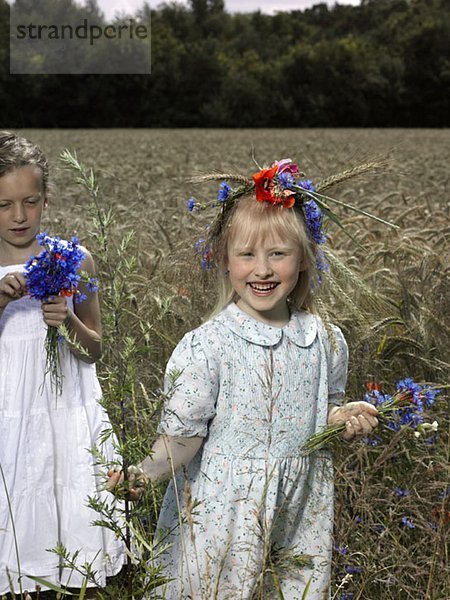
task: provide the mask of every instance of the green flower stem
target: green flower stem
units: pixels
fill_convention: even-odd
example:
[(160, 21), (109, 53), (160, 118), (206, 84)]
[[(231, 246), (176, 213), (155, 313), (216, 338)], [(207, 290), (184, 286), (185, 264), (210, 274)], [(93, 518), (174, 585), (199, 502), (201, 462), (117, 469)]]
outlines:
[(57, 327), (49, 326), (47, 332), (45, 343), (46, 358), (45, 373), (45, 377), (48, 375), (50, 379), (50, 383), (52, 391), (54, 390), (57, 396), (61, 396), (62, 392), (63, 377), (62, 372), (59, 351), (59, 333)]

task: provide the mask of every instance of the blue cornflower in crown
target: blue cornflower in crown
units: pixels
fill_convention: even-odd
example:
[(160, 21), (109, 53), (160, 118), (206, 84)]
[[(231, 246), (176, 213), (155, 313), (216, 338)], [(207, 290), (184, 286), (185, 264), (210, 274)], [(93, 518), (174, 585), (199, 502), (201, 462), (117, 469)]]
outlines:
[[(324, 222), (325, 218), (343, 227), (336, 213), (331, 209), (330, 204), (334, 203), (392, 227), (398, 226), (349, 204), (323, 194), (325, 190), (347, 179), (375, 170), (384, 166), (382, 162), (368, 162), (328, 178), (315, 184), (309, 179), (305, 179), (297, 164), (290, 159), (282, 159), (273, 163), (271, 167), (262, 169), (253, 175), (251, 179), (243, 175), (215, 173), (191, 178), (192, 184), (213, 180), (222, 180), (217, 193), (217, 201), (207, 204), (198, 203), (192, 196), (188, 201), (188, 210), (197, 212), (206, 208), (219, 207), (222, 211), (210, 229), (214, 233), (222, 226), (225, 216), (237, 200), (245, 194), (254, 193), (257, 202), (267, 202), (285, 209), (296, 207), (301, 209), (309, 235), (317, 245), (324, 245), (327, 240)], [(199, 252), (197, 243), (195, 251), (201, 258), (201, 263), (204, 268), (212, 268), (212, 254), (208, 246), (207, 251)], [(329, 265), (322, 250), (317, 250), (316, 268), (320, 272), (329, 271)], [(232, 188), (229, 182), (236, 182), (238, 187)]]
[[(98, 289), (98, 279), (78, 272), (86, 255), (75, 236), (69, 242), (58, 237), (50, 237), (45, 232), (37, 235), (37, 240), (44, 249), (39, 255), (30, 257), (25, 266), (24, 274), (26, 281), (27, 291), (31, 298), (44, 302), (53, 296), (73, 297), (76, 303), (81, 302), (87, 297), (78, 290), (79, 282), (84, 281), (89, 291), (95, 293)], [(58, 347), (60, 336), (57, 327), (48, 327), (45, 344), (46, 356), (46, 368), (45, 373), (49, 374), (51, 386), (60, 394), (62, 390), (62, 375), (60, 365)]]
[(228, 198), (231, 191), (231, 188), (227, 182), (222, 182), (219, 187), (218, 193), (217, 194), (217, 198), (219, 202), (225, 202)]

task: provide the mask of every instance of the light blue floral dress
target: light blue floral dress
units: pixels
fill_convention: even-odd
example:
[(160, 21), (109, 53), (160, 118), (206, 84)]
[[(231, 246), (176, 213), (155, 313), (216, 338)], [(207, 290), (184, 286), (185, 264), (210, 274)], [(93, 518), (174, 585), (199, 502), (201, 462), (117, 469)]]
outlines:
[[(278, 598), (275, 585), (279, 587), (286, 600), (301, 600), (306, 585), (311, 580), (307, 599), (328, 598), (331, 565), (333, 507), (333, 478), (331, 458), (325, 450), (308, 457), (301, 457), (300, 449), (306, 440), (326, 424), (329, 402), (338, 404), (343, 396), (347, 373), (347, 346), (341, 330), (334, 328), (338, 351), (334, 350), (319, 317), (306, 312), (293, 312), (286, 327), (276, 328), (252, 318), (232, 303), (214, 318), (184, 337), (175, 350), (167, 366), (166, 386), (172, 389), (159, 428), (161, 433), (180, 437), (203, 436), (205, 440), (199, 452), (186, 469), (181, 469), (167, 488), (159, 521), (161, 544), (172, 544), (162, 556), (165, 575), (174, 579), (160, 593), (169, 600), (188, 599), (249, 600), (258, 592), (258, 598)], [(300, 568), (291, 560), (294, 554), (312, 557), (312, 566)]]

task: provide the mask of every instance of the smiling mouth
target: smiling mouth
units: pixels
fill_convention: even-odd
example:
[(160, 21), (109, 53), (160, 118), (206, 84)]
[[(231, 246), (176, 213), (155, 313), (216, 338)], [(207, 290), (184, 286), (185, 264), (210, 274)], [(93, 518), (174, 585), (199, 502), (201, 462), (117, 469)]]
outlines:
[(251, 288), (251, 289), (257, 292), (269, 292), (274, 290), (279, 284), (280, 283), (274, 282), (269, 282), (265, 283), (259, 282), (261, 283), (248, 283)]

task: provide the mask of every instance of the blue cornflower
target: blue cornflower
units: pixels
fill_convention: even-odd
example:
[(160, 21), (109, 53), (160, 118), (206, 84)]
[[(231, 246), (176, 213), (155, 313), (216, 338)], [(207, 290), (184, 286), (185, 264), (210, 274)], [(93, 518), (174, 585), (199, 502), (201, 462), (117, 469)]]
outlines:
[(362, 442), (369, 446), (374, 447), (378, 446), (382, 439), (380, 436), (367, 436), (363, 438), (362, 437)]
[(217, 194), (217, 198), (219, 202), (225, 202), (229, 196), (231, 189), (231, 188), (228, 183), (224, 182), (222, 182), (219, 187), (218, 193)]
[[(37, 234), (36, 238), (39, 244), (39, 245), (44, 246), (46, 238), (48, 238), (50, 239), (46, 231), (41, 233)], [(54, 238), (55, 240), (59, 240), (61, 238)]]
[(192, 212), (194, 210), (196, 203), (194, 198), (192, 197), (187, 201), (187, 205), (189, 212)]
[(326, 242), (326, 237), (323, 231), (322, 226), (322, 212), (314, 200), (310, 200), (305, 202), (303, 206), (307, 227), (313, 240), (318, 244), (322, 244)]
[(360, 567), (352, 565), (345, 565), (344, 570), (349, 574), (357, 574), (361, 573), (363, 569)]
[(422, 394), (424, 398), (425, 406), (428, 408), (432, 405), (435, 399), (436, 395), (440, 394), (442, 390), (436, 389), (430, 389), (426, 386), (424, 386), (422, 392)]
[(450, 486), (448, 486), (446, 490), (440, 494), (439, 493), (439, 498), (442, 499), (447, 497), (450, 496)]
[(194, 243), (194, 250), (196, 254), (203, 249), (203, 248), (205, 244), (205, 239), (201, 238)]
[(294, 178), (292, 174), (288, 172), (283, 172), (277, 175), (278, 184), (284, 189), (290, 189), (295, 182)]
[(354, 600), (355, 596), (353, 592), (348, 592), (343, 594), (342, 593), (339, 597), (339, 600)]
[(369, 402), (375, 406), (379, 406), (388, 401), (391, 400), (391, 395), (387, 394), (384, 394), (379, 391), (374, 389), (370, 391), (370, 393), (365, 394), (364, 399), (365, 401)]
[(313, 192), (315, 191), (315, 187), (312, 182), (311, 180), (302, 180), (298, 182), (298, 186), (308, 191), (312, 191)]
[(388, 421), (386, 424), (387, 428), (391, 429), (392, 431), (396, 432), (400, 431), (401, 427), (400, 423), (399, 423), (395, 421)]
[(415, 526), (414, 523), (409, 519), (405, 516), (403, 516), (401, 520), (401, 524), (406, 527), (411, 529), (416, 527)]
[(212, 252), (210, 247), (207, 243), (205, 239), (201, 238), (194, 243), (194, 251), (197, 256), (199, 256), (200, 260), (201, 267), (207, 270), (211, 269), (213, 265), (212, 260)]
[(398, 382), (397, 389), (400, 391), (409, 391), (412, 395), (412, 401), (421, 412), (423, 409), (423, 405), (421, 397), (422, 387), (418, 384), (414, 382), (412, 378), (406, 378)]
[(75, 299), (75, 303), (78, 304), (82, 302), (87, 299), (87, 295), (80, 292), (76, 294)]
[(99, 282), (97, 278), (91, 278), (90, 281), (87, 282), (86, 286), (89, 291), (93, 293), (97, 292), (99, 288)]
[(423, 418), (421, 414), (417, 414), (413, 409), (408, 409), (408, 408), (401, 412), (400, 421), (401, 425), (408, 426), (415, 429), (423, 422)]
[(346, 555), (348, 552), (348, 547), (344, 546), (343, 547), (335, 546), (334, 545), (334, 550), (340, 554), (342, 555)]
[(396, 495), (400, 497), (404, 497), (409, 496), (411, 492), (408, 490), (403, 490), (400, 488), (396, 487), (395, 490), (394, 489)]
[(323, 251), (319, 248), (317, 252), (316, 259), (316, 267), (319, 273), (319, 282), (321, 282), (322, 278), (320, 274), (321, 273), (330, 271), (330, 267), (325, 255)]

